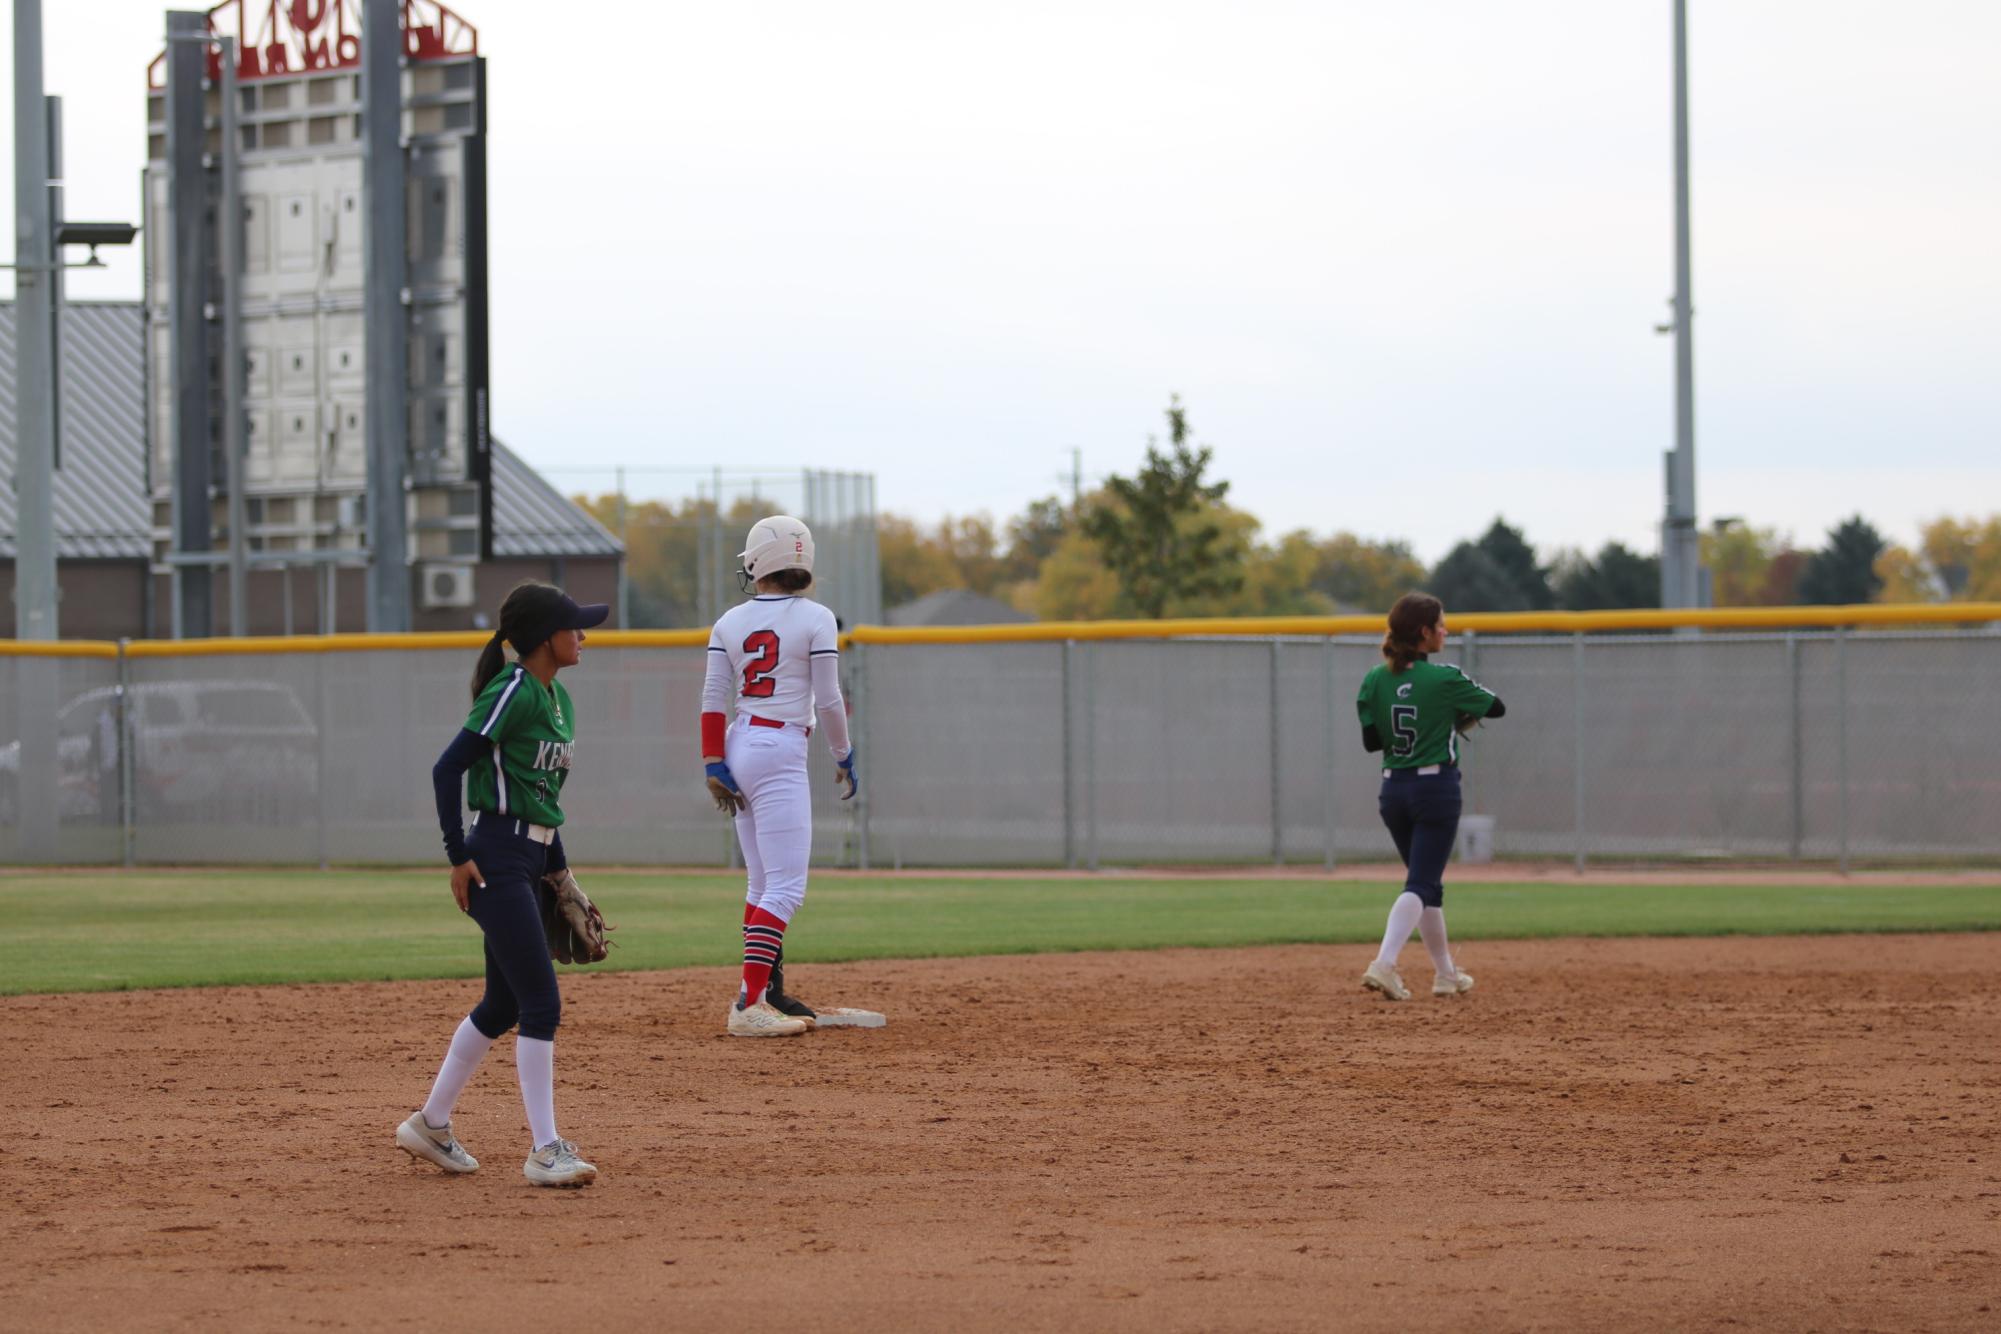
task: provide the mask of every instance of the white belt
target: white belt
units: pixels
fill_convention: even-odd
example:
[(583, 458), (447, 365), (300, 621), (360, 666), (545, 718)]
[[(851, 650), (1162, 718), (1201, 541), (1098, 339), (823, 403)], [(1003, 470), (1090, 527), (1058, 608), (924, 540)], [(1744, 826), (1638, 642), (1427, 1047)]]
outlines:
[(1417, 776), (1434, 776), (1440, 774), (1444, 766), (1436, 764), (1408, 770), (1395, 770), (1386, 768), (1382, 772), (1382, 777), (1387, 779), (1399, 772), (1413, 774)]
[[(522, 820), (503, 817), (493, 817), (497, 823), (493, 827), (545, 845), (553, 842), (557, 832), (555, 827), (539, 825)], [(478, 812), (473, 815), (472, 825), (477, 828), (485, 812)]]

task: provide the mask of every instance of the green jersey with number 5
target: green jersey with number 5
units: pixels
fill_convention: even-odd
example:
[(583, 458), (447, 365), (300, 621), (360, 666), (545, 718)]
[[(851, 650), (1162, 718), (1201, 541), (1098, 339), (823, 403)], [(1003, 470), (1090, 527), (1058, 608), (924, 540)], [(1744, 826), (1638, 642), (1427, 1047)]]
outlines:
[(1357, 696), (1358, 719), (1365, 728), (1373, 725), (1384, 746), (1384, 765), (1389, 768), (1415, 768), (1459, 763), (1459, 734), (1456, 726), (1462, 716), (1486, 718), (1497, 696), (1470, 678), (1456, 665), (1431, 662), (1421, 656), (1402, 672), (1393, 672), (1387, 662), (1370, 669)]

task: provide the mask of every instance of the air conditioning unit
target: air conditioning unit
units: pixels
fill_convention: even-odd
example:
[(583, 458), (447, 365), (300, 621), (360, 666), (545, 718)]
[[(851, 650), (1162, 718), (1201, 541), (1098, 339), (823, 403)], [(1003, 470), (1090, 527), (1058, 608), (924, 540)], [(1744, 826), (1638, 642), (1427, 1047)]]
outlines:
[(421, 586), (420, 601), (423, 609), (430, 610), (473, 607), (475, 599), (475, 570), (470, 565), (437, 563), (420, 565), (419, 572)]

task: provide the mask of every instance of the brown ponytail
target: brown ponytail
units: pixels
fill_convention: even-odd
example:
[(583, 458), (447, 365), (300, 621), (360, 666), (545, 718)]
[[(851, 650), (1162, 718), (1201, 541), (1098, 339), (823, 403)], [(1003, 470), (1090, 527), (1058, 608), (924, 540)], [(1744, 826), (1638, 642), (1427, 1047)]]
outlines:
[(1419, 646), (1423, 636), (1442, 619), (1444, 607), (1439, 599), (1426, 593), (1412, 592), (1400, 597), (1388, 614), (1388, 630), (1381, 651), (1395, 673), (1407, 670), (1421, 651)]
[(505, 667), (505, 656), (503, 648), (503, 633), (497, 629), (489, 642), (483, 647), (472, 677), (471, 690), (472, 697), (476, 701), (485, 688)]
[(777, 591), (784, 594), (800, 594), (813, 585), (814, 579), (811, 571), (789, 567), (759, 578), (756, 585), (761, 589), (768, 584)]
[(513, 588), (500, 607), (498, 628), (482, 650), (471, 681), (471, 695), (476, 701), (486, 687), (507, 665), (502, 641), (519, 644), (542, 626), (563, 597), (561, 590), (552, 585), (535, 581), (525, 581)]

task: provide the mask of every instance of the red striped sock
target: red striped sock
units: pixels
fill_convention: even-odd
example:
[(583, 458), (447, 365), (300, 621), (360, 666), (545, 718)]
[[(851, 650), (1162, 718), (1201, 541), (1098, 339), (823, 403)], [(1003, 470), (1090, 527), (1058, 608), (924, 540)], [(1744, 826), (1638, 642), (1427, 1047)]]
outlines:
[(758, 907), (747, 912), (744, 928), (744, 943), (742, 985), (745, 1006), (755, 1005), (762, 999), (783, 938), (786, 922)]

